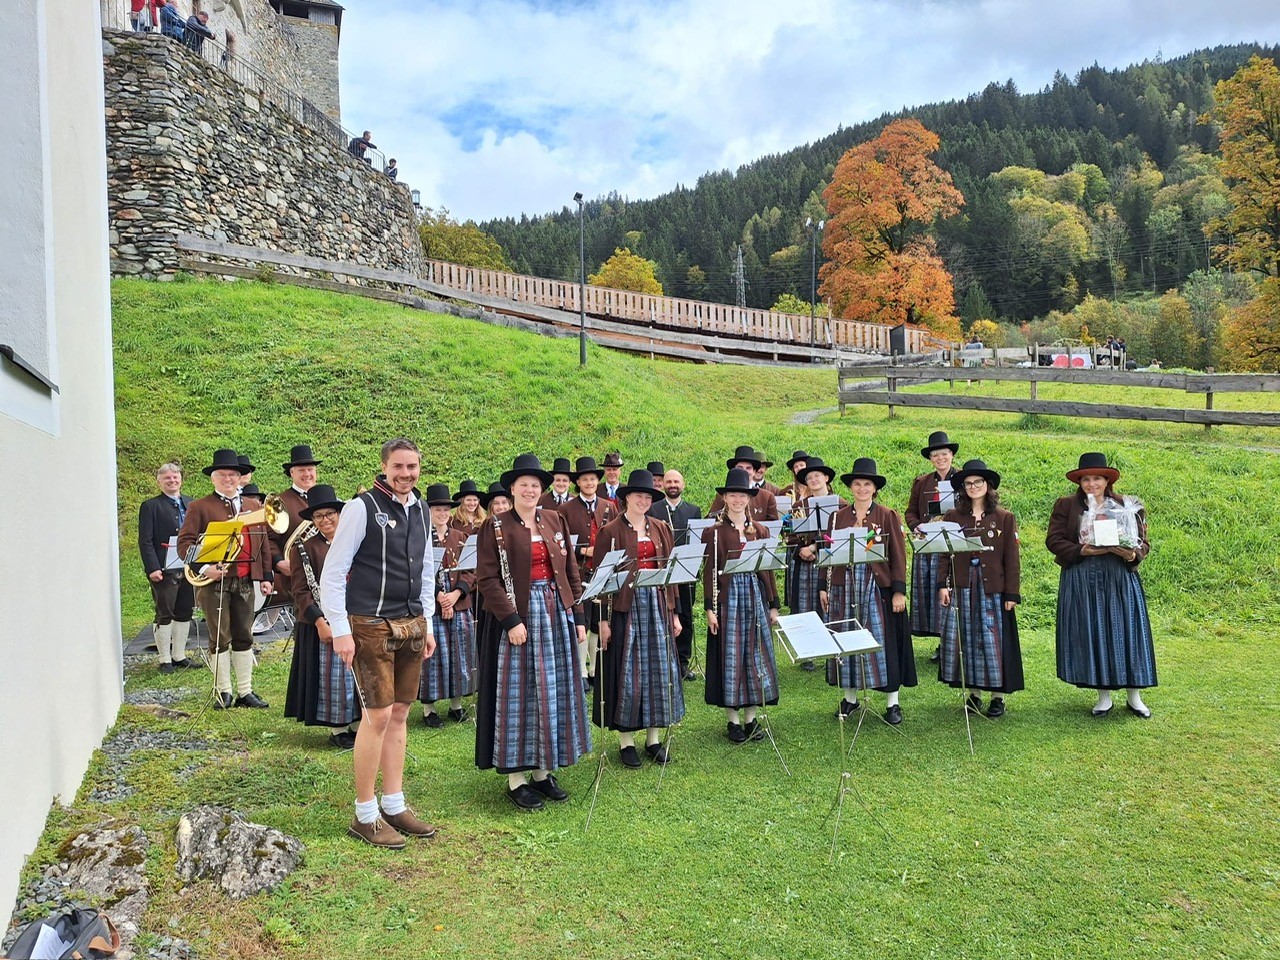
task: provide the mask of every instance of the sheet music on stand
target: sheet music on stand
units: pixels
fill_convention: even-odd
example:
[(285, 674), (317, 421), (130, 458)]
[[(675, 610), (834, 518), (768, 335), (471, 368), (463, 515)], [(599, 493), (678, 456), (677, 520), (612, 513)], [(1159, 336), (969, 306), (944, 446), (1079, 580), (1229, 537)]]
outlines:
[(703, 532), (715, 523), (715, 518), (700, 518), (698, 519), (691, 519), (688, 524), (687, 533), (688, 542), (691, 544), (696, 542), (700, 543)]
[(951, 521), (934, 521), (919, 525), (917, 529), (922, 536), (911, 539), (912, 547), (915, 553), (928, 554), (940, 554), (980, 552), (992, 549), (984, 544), (979, 537), (966, 536), (961, 525)]
[(831, 519), (840, 506), (840, 499), (838, 494), (811, 498), (807, 502), (807, 512), (804, 517), (794, 522), (791, 529), (791, 533), (823, 533), (829, 525)]
[(780, 546), (776, 541), (763, 539), (747, 542), (743, 547), (738, 557), (728, 560), (724, 569), (725, 574), (768, 572), (783, 569), (785, 565), (785, 557)]
[(784, 646), (794, 663), (871, 652), (879, 649), (880, 645), (871, 633), (855, 620), (839, 621), (842, 625), (852, 625), (852, 629), (837, 631), (831, 629), (831, 625), (824, 623), (816, 610), (803, 613), (779, 617), (777, 628)]
[(626, 574), (622, 574), (622, 582), (616, 586), (611, 585), (618, 567), (626, 557), (626, 551), (620, 549), (608, 552), (595, 570), (582, 595), (579, 599), (580, 603), (588, 602), (601, 595), (617, 592), (625, 582)]
[(183, 569), (184, 564), (178, 554), (177, 547), (177, 534), (168, 539), (163, 569), (167, 571)]
[(935, 495), (931, 498), (927, 508), (929, 516), (940, 516), (955, 508), (956, 492), (950, 480), (940, 480)]
[(771, 538), (776, 539), (780, 537), (782, 528), (784, 521), (781, 519), (776, 520), (760, 521), (767, 529)]
[(438, 572), (441, 568), (445, 553), (445, 548), (441, 547), (436, 547), (432, 549), (433, 569)]
[(887, 544), (883, 541), (877, 544), (869, 544), (869, 540), (875, 533), (868, 528), (850, 527), (832, 531), (831, 547), (820, 549), (817, 561), (817, 566), (841, 566), (877, 562), (887, 561)]
[(237, 520), (211, 521), (205, 531), (189, 551), (186, 563), (195, 567), (206, 564), (224, 563), (234, 558), (239, 551), (239, 536), (244, 524)]
[(777, 494), (775, 499), (779, 515), (785, 515), (790, 512), (794, 502), (794, 498), (788, 495), (782, 494)]
[(658, 569), (636, 571), (635, 587), (677, 585), (696, 582), (698, 577), (707, 548), (705, 544), (695, 543), (674, 548), (671, 554), (666, 560), (666, 566)]
[(470, 571), (476, 569), (477, 559), (477, 535), (473, 534), (467, 538), (459, 557), (458, 561), (453, 568), (456, 571)]

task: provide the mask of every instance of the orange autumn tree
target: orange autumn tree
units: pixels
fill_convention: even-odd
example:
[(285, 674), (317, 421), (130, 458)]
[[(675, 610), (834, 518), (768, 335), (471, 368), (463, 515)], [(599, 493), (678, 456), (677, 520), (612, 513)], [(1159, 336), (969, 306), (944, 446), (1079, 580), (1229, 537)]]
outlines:
[(820, 270), (822, 296), (829, 298), (836, 316), (861, 321), (895, 324), (906, 321), (910, 310), (916, 322), (957, 339), (961, 329), (955, 311), (953, 283), (928, 232), (935, 220), (953, 216), (965, 201), (949, 175), (929, 158), (939, 147), (939, 138), (916, 120), (899, 120), (889, 124), (876, 139), (850, 149), (839, 160), (831, 183), (822, 194), (829, 213), (822, 248), (827, 261)]

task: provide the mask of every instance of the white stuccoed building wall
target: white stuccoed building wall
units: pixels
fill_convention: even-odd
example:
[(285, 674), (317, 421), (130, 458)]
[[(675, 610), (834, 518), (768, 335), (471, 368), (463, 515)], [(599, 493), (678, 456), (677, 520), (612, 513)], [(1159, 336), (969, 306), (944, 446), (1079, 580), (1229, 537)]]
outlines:
[[(7, 129), (0, 147), (0, 341), (19, 361), (0, 356), (0, 593), (0, 903), (0, 914), (7, 916), (17, 891), (20, 868), (37, 841), (54, 797), (73, 798), (94, 750), (119, 711), (122, 677), (117, 550), (116, 484), (101, 37), (97, 5), (59, 0), (5, 0), (0, 5), (0, 89)], [(56, 394), (40, 378), (57, 385)]]

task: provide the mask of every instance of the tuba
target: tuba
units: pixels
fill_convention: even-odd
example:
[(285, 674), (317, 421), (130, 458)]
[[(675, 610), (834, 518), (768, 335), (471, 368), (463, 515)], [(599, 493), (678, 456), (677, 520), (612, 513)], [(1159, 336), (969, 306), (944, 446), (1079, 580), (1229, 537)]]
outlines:
[[(266, 498), (263, 506), (257, 510), (243, 514), (234, 519), (240, 524), (241, 532), (246, 527), (260, 524), (264, 524), (277, 534), (283, 533), (288, 527), (288, 515), (284, 508), (283, 502), (279, 496), (269, 494)], [(206, 586), (213, 582), (212, 578), (195, 574), (189, 563), (184, 570), (186, 578), (194, 587)], [(237, 560), (241, 548), (238, 539), (227, 558), (227, 562)]]

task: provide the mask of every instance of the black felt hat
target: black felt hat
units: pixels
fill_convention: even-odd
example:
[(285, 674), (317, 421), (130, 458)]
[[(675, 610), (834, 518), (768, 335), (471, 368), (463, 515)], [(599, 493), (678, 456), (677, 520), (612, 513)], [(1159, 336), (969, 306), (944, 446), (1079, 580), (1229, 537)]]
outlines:
[(621, 504), (630, 493), (646, 493), (657, 499), (663, 496), (663, 491), (656, 487), (652, 471), (646, 470), (637, 470), (632, 470), (626, 483), (618, 487), (616, 499)]
[(236, 453), (233, 449), (223, 448), (214, 452), (212, 464), (201, 471), (207, 476), (211, 476), (215, 470), (234, 470), (240, 473), (245, 472)]
[(238, 455), (237, 459), (240, 466), (241, 473), (252, 473), (256, 471), (256, 467), (250, 462), (250, 458), (246, 455)]
[(735, 454), (726, 461), (726, 468), (733, 469), (737, 463), (744, 462), (748, 462), (758, 469), (762, 464), (762, 455), (749, 445), (741, 445), (736, 448)]
[(1076, 469), (1066, 473), (1066, 479), (1078, 483), (1083, 476), (1094, 475), (1102, 476), (1112, 483), (1119, 479), (1121, 473), (1115, 468), (1108, 465), (1106, 455), (1100, 452), (1090, 452), (1081, 455)]
[(310, 521), (315, 512), (325, 509), (333, 509), (340, 512), (345, 503), (337, 494), (332, 486), (324, 484), (316, 484), (308, 492), (307, 507), (298, 513), (299, 518)]
[(283, 464), (283, 470), (286, 477), (290, 476), (289, 472), (292, 467), (308, 465), (318, 465), (324, 462), (315, 458), (309, 445), (300, 444), (292, 446), (289, 461)]
[(454, 499), (460, 501), (464, 496), (473, 495), (483, 498), (483, 492), (478, 487), (476, 483), (473, 479), (466, 479), (461, 482), (458, 490), (454, 495)]
[(753, 486), (754, 479), (746, 470), (736, 467), (731, 467), (728, 472), (725, 484), (716, 488), (717, 492), (722, 495), (730, 493), (743, 493), (753, 497), (759, 493), (759, 489)]
[(555, 457), (551, 471), (552, 475), (561, 474), (572, 476), (573, 472), (573, 468), (570, 460), (565, 457)]
[(950, 442), (946, 431), (935, 431), (930, 434), (927, 445), (921, 449), (922, 457), (929, 458), (933, 451), (941, 449), (949, 449), (953, 454), (958, 452), (958, 443)]
[(457, 500), (450, 493), (449, 486), (443, 482), (429, 485), (424, 499), (428, 507), (441, 506), (447, 506), (452, 507), (457, 505)]
[(598, 466), (594, 458), (590, 456), (583, 456), (577, 458), (575, 469), (568, 474), (575, 483), (580, 476), (587, 473), (593, 473), (599, 478), (603, 478), (604, 474), (604, 470)]
[(817, 471), (822, 472), (829, 482), (834, 480), (836, 473), (834, 468), (826, 465), (821, 458), (815, 456), (800, 458), (805, 460), (806, 466), (798, 475), (798, 479), (803, 483), (810, 472)]
[(858, 479), (870, 480), (875, 484), (876, 490), (883, 488), (887, 482), (885, 477), (879, 475), (876, 461), (872, 458), (863, 457), (855, 460), (853, 468), (850, 472), (841, 476), (841, 481), (847, 486), (851, 486), (853, 480)]
[(509, 489), (516, 479), (523, 476), (532, 476), (539, 479), (543, 488), (549, 487), (553, 479), (551, 473), (543, 469), (539, 458), (531, 452), (519, 455), (514, 461), (512, 469), (501, 474), (500, 479), (503, 486)]
[(261, 501), (265, 500), (265, 496), (256, 484), (251, 483), (244, 486), (240, 491), (241, 497), (252, 497)]
[(983, 477), (992, 489), (998, 489), (1000, 484), (1000, 474), (988, 468), (984, 461), (976, 458), (965, 462), (963, 466), (952, 478), (952, 485), (962, 484), (967, 477)]
[(807, 461), (809, 456), (805, 450), (794, 450), (790, 458), (786, 461), (788, 469), (794, 473), (796, 463), (802, 461)]
[(660, 461), (652, 461), (647, 464), (647, 469), (652, 476), (656, 477), (662, 477), (666, 471), (665, 465)]
[(483, 506), (487, 509), (495, 497), (501, 496), (513, 501), (513, 498), (509, 490), (501, 481), (491, 483), (487, 491), (479, 495)]

